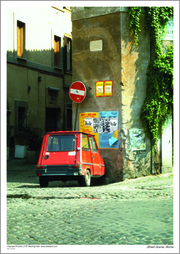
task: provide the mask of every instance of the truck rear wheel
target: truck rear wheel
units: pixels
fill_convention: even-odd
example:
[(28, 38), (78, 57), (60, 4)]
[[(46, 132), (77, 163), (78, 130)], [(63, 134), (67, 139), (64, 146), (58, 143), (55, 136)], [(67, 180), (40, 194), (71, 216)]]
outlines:
[(39, 179), (40, 187), (47, 187), (48, 185), (48, 179), (44, 177), (40, 176)]

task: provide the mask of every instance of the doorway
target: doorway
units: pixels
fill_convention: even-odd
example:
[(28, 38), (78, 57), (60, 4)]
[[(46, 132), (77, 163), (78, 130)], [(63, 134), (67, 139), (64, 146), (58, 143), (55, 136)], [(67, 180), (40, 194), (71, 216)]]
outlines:
[(61, 109), (55, 108), (46, 108), (46, 113), (45, 130), (46, 132), (57, 131), (61, 130), (60, 129), (60, 121), (61, 113)]

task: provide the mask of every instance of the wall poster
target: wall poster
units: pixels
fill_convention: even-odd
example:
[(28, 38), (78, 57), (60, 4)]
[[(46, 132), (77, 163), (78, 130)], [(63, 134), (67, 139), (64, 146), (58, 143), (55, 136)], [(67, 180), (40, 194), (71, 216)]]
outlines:
[(132, 151), (145, 150), (146, 150), (145, 134), (143, 133), (142, 129), (135, 128), (131, 128), (133, 129), (130, 129), (130, 142)]
[(108, 80), (106, 81), (97, 81), (96, 84), (96, 97), (101, 97), (112, 96), (113, 94), (113, 82), (112, 80)]
[(94, 134), (99, 148), (119, 148), (118, 132), (119, 116), (119, 112), (117, 111), (101, 111), (99, 112), (80, 113), (79, 116), (79, 131), (86, 132), (93, 134)]

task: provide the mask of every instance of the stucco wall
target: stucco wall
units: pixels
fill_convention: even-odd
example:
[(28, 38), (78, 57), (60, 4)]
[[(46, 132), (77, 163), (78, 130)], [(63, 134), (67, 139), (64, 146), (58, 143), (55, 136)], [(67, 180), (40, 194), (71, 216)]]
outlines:
[(29, 61), (49, 66), (53, 65), (52, 64), (52, 50), (54, 47), (54, 35), (58, 36), (62, 38), (61, 43), (61, 47), (63, 47), (63, 38), (65, 33), (71, 36), (72, 27), (71, 20), (71, 13), (65, 10), (61, 11), (54, 8), (48, 7), (12, 7), (7, 7), (7, 13), (8, 17), (7, 22), (7, 50), (10, 56), (13, 56), (13, 52), (17, 52), (17, 33), (16, 35), (17, 27), (17, 19), (25, 24), (26, 35), (25, 39), (26, 57)]
[(132, 178), (144, 175), (150, 174), (151, 163), (150, 162), (151, 156), (151, 152), (150, 141), (145, 136), (146, 149), (144, 150), (133, 149), (131, 142), (130, 131), (134, 129), (142, 129), (142, 123), (140, 119), (140, 114), (141, 110), (146, 94), (146, 86), (147, 78), (146, 74), (148, 65), (150, 60), (150, 46), (149, 35), (144, 30), (144, 23), (142, 18), (141, 28), (141, 32), (139, 36), (139, 43), (135, 46), (133, 42), (133, 38), (130, 33), (128, 18), (127, 13), (121, 13), (121, 25), (122, 23), (121, 32), (121, 66), (122, 98), (122, 136), (124, 152), (123, 165), (124, 178)]
[[(78, 113), (87, 112), (112, 111), (119, 111), (119, 117), (120, 119), (121, 103), (121, 89), (120, 82), (121, 74), (120, 70), (121, 62), (120, 53), (121, 49), (120, 32), (120, 13), (103, 16), (93, 17), (94, 18), (81, 20), (73, 22), (73, 81), (81, 80), (86, 85), (87, 91), (86, 99), (81, 103), (79, 105)], [(122, 164), (117, 162), (121, 159), (120, 149), (101, 149), (101, 153), (108, 166), (108, 170), (107, 174), (111, 179), (111, 181), (122, 180)], [(95, 82), (102, 80), (113, 80), (113, 97), (96, 97), (95, 92)], [(90, 51), (90, 41), (102, 40), (102, 51)], [(73, 103), (73, 118), (75, 115), (76, 105)], [(119, 24), (115, 28), (113, 24)], [(119, 135), (120, 133), (120, 123), (119, 125)], [(76, 129), (79, 129), (78, 124)], [(117, 167), (118, 163), (120, 167)]]
[[(10, 125), (15, 126), (15, 108), (14, 106), (15, 100), (24, 101), (28, 101), (28, 123), (35, 127), (39, 127), (45, 130), (45, 113), (46, 107), (61, 108), (61, 112), (65, 111), (64, 110), (64, 101), (63, 97), (64, 93), (63, 86), (63, 82), (62, 78), (48, 75), (37, 72), (39, 71), (32, 70), (14, 65), (8, 64), (7, 67), (7, 77), (8, 75), (7, 84), (7, 97), (9, 109), (11, 110), (10, 121)], [(55, 105), (49, 103), (48, 96), (48, 90), (47, 90), (49, 86), (53, 86), (58, 88), (61, 90), (57, 94), (57, 104)], [(38, 82), (38, 76), (42, 77), (41, 78), (41, 82)], [(14, 129), (12, 129), (11, 135), (14, 136)], [(30, 86), (30, 90), (28, 93), (28, 86)]]
[[(150, 47), (148, 34), (143, 31), (144, 24), (142, 22), (142, 31), (140, 38), (139, 46), (135, 46), (133, 42), (133, 38), (130, 33), (127, 8), (110, 8), (106, 7), (100, 8), (97, 7), (86, 9), (76, 7), (72, 12), (73, 32), (73, 81), (82, 81), (86, 86), (88, 92), (85, 100), (79, 104), (78, 113), (87, 112), (112, 111), (119, 111), (119, 127), (118, 131), (119, 143), (119, 149), (101, 149), (101, 154), (106, 161), (107, 169), (107, 174), (112, 182), (150, 174), (150, 143), (147, 138), (144, 142), (145, 149), (141, 150), (133, 150), (130, 137), (131, 129), (136, 128), (142, 130), (142, 124), (140, 120), (140, 113), (141, 107), (145, 98), (146, 90), (146, 74), (147, 68), (150, 58)], [(95, 82), (101, 80), (113, 80), (113, 97), (95, 97)], [(90, 42), (102, 39), (102, 50), (92, 52), (90, 49)], [(73, 118), (75, 118), (76, 105), (73, 103)]]
[[(27, 106), (27, 123), (35, 127), (39, 127), (44, 131), (47, 126), (46, 119), (47, 109), (51, 108), (55, 111), (48, 111), (48, 126), (51, 119), (51, 112), (54, 112), (55, 116), (53, 120), (58, 122), (56, 128), (59, 130), (66, 129), (67, 121), (67, 115), (66, 111), (67, 103), (71, 104), (71, 101), (69, 97), (68, 89), (72, 81), (72, 72), (64, 73), (63, 66), (63, 54), (60, 54), (61, 68), (56, 68), (54, 65), (54, 37), (55, 35), (61, 38), (61, 53), (63, 53), (63, 40), (64, 36), (71, 38), (72, 27), (71, 18), (71, 11), (64, 7), (42, 7), (44, 6), (35, 7), (21, 6), (17, 7), (13, 6), (7, 8), (7, 88), (8, 126), (11, 126), (11, 142), (9, 142), (12, 150), (11, 155), (12, 157), (15, 144), (21, 145), (15, 129), (18, 121), (18, 113), (19, 107), (24, 107), (23, 104)], [(17, 22), (19, 21), (24, 23), (24, 36), (25, 48), (23, 58), (17, 57)], [(60, 91), (48, 91), (48, 87), (52, 87)]]

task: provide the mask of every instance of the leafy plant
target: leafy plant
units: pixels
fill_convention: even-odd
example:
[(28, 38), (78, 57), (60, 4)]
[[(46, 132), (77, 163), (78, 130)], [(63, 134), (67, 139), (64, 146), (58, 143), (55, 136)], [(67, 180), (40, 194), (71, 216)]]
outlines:
[[(164, 29), (168, 21), (173, 14), (173, 7), (146, 7), (145, 12), (146, 30), (150, 31), (150, 42), (152, 46), (153, 44), (155, 54), (153, 60), (151, 60), (148, 67), (147, 76), (147, 88), (146, 97), (142, 108), (140, 117), (141, 117), (146, 134), (150, 137), (152, 143), (153, 149), (157, 143), (158, 137), (163, 125), (168, 117), (168, 115), (172, 115), (173, 101), (173, 46), (172, 46), (166, 50), (166, 53), (164, 53), (162, 48), (161, 39)], [(130, 22), (130, 28), (134, 31), (135, 39), (135, 43), (139, 42), (138, 41), (138, 36), (137, 32), (140, 31), (140, 21), (139, 16), (141, 15), (141, 11), (139, 7), (131, 7), (129, 12), (131, 21)]]
[(141, 32), (140, 25), (141, 8), (142, 7), (131, 7), (129, 12), (130, 20), (130, 26), (132, 33), (134, 36), (135, 44), (137, 45), (139, 40), (138, 37), (139, 32)]
[(21, 127), (21, 132), (19, 132), (18, 136), (24, 139), (26, 145), (28, 150), (36, 151), (40, 150), (42, 144), (43, 136), (43, 130), (41, 128), (37, 127), (33, 127), (30, 125), (25, 125)]

